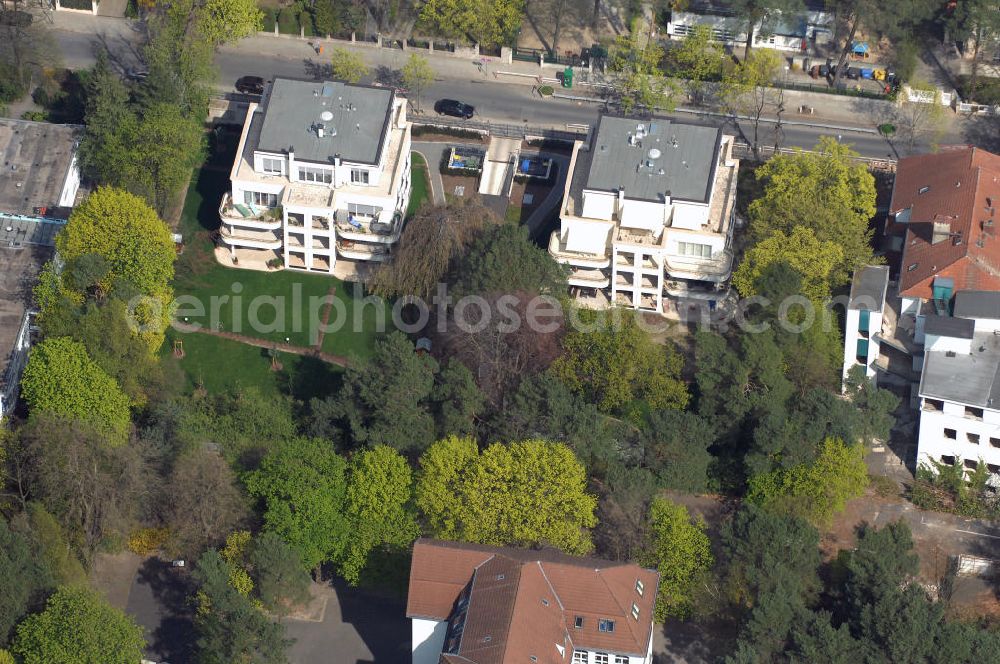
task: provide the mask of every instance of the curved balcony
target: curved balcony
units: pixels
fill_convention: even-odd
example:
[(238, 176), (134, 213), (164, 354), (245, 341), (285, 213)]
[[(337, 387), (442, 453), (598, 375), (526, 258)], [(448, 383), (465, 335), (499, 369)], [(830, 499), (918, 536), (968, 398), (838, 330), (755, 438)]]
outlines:
[(220, 236), (225, 243), (234, 247), (240, 247), (275, 250), (282, 248), (282, 240), (272, 233), (263, 232), (259, 233), (254, 233), (250, 231), (238, 232), (233, 232), (225, 226), (220, 227)]
[(402, 212), (393, 213), (391, 223), (385, 223), (378, 221), (382, 216), (381, 210), (373, 217), (353, 215), (342, 209), (335, 212), (334, 219), (338, 237), (353, 241), (370, 243), (391, 244), (398, 241), (402, 230)]
[(733, 259), (732, 251), (727, 249), (716, 254), (713, 258), (709, 259), (668, 255), (666, 259), (666, 268), (667, 276), (671, 279), (683, 279), (721, 283), (727, 280), (731, 274)]
[(282, 227), (282, 219), (274, 219), (269, 216), (270, 208), (256, 214), (249, 206), (241, 204), (240, 207), (248, 212), (249, 216), (245, 215), (233, 204), (230, 192), (226, 192), (221, 200), (219, 208), (220, 219), (223, 224), (236, 225), (257, 230), (275, 230)]
[(348, 240), (337, 242), (337, 255), (345, 259), (363, 261), (384, 262), (388, 260), (390, 256), (388, 248), (379, 244), (360, 243)]
[(610, 278), (605, 274), (598, 270), (577, 269), (572, 272), (567, 279), (569, 285), (588, 288), (601, 289), (608, 288), (610, 284)]
[(560, 239), (558, 231), (551, 233), (548, 249), (549, 253), (557, 262), (577, 267), (595, 269), (604, 269), (609, 267), (611, 260), (609, 256), (570, 251), (566, 249), (566, 244)]

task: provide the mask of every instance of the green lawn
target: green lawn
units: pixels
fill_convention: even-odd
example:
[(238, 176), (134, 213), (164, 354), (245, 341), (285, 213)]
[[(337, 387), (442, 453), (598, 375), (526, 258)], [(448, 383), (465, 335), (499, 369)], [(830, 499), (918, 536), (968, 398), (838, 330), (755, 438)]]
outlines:
[[(376, 337), (392, 328), (389, 306), (360, 302), (361, 287), (326, 276), (290, 271), (262, 272), (230, 268), (220, 265), (214, 258), (211, 235), (219, 226), (217, 209), (222, 195), (228, 186), (228, 168), (211, 162), (195, 173), (186, 199), (180, 227), (185, 239), (185, 250), (177, 262), (174, 289), (179, 300), (178, 320), (267, 340), (309, 347), (316, 342), (324, 304), (323, 299), (333, 287), (336, 301), (331, 310), (329, 325), (339, 327), (325, 335), (322, 348), (327, 353), (359, 358), (371, 355)], [(172, 329), (164, 351), (168, 353), (175, 337), (183, 339), (187, 355), (181, 362), (191, 384), (202, 383), (210, 392), (240, 384), (258, 384), (265, 391), (278, 389), (280, 381), (270, 369), (269, 360), (261, 349), (201, 334), (184, 334)], [(291, 358), (281, 361), (291, 373), (300, 360)], [(375, 323), (381, 315), (386, 324), (380, 328)]]
[(407, 217), (412, 216), (424, 202), (429, 200), (429, 175), (426, 162), (422, 155), (415, 153), (411, 153), (412, 169), (412, 184), (411, 195), (407, 211)]
[[(183, 333), (170, 329), (161, 353), (164, 362), (178, 364), (186, 377), (188, 390), (201, 386), (211, 393), (220, 393), (244, 387), (255, 387), (265, 395), (289, 394), (302, 400), (329, 394), (339, 382), (342, 369), (313, 358), (284, 353), (279, 354), (278, 359), (283, 368), (278, 371), (271, 370), (271, 359), (263, 349), (204, 334)], [(185, 357), (178, 359), (173, 356), (174, 340), (182, 340)]]

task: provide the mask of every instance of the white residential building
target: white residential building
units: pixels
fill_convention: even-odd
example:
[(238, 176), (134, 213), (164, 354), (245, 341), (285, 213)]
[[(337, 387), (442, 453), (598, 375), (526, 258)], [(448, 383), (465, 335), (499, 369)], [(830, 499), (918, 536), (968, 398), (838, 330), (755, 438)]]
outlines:
[(1000, 293), (988, 291), (961, 291), (955, 295), (953, 316), (926, 315), (923, 326), (924, 359), (919, 390), (920, 412), (917, 463), (929, 466), (930, 461), (951, 465), (958, 464), (970, 471), (982, 460), (991, 473), (1000, 473), (1000, 333)]
[(725, 296), (733, 262), (731, 244), (735, 218), (734, 209), (739, 162), (732, 155), (734, 139), (717, 127), (672, 122), (668, 119), (639, 120), (602, 116), (588, 144), (578, 140), (573, 147), (560, 215), (560, 228), (550, 236), (549, 253), (559, 262), (571, 267), (568, 284), (584, 296), (597, 296), (598, 302), (662, 313), (665, 296), (698, 298), (716, 302)]
[(405, 99), (396, 98), (392, 89), (335, 82), (316, 82), (277, 78), (266, 92), (260, 105), (250, 104), (230, 178), (233, 186), (220, 205), (221, 237), (233, 258), (264, 262), (280, 259), (285, 268), (332, 273), (338, 258), (353, 261), (384, 261), (400, 235), (411, 191), (410, 126), (407, 120)]
[[(822, 1), (807, 0), (804, 12), (785, 16), (778, 14), (771, 21), (756, 24), (754, 32), (754, 47), (762, 47), (791, 52), (805, 52), (813, 45), (829, 43), (833, 36), (833, 13), (828, 11)], [(747, 39), (747, 23), (738, 18), (728, 2), (721, 0), (692, 0), (684, 4), (683, 11), (671, 10), (667, 28), (668, 35), (674, 39), (686, 37), (698, 25), (710, 25), (715, 40), (734, 47), (744, 47)]]
[(865, 366), (867, 378), (876, 378), (875, 362), (879, 355), (883, 314), (885, 306), (889, 280), (889, 266), (866, 266), (855, 272), (845, 317), (845, 336), (843, 374), (844, 380), (852, 367), (859, 364)]
[(422, 664), (652, 664), (653, 616), (659, 573), (628, 563), (570, 556), (551, 549), (533, 550), (421, 539), (414, 543), (406, 615), (412, 622), (412, 663)]

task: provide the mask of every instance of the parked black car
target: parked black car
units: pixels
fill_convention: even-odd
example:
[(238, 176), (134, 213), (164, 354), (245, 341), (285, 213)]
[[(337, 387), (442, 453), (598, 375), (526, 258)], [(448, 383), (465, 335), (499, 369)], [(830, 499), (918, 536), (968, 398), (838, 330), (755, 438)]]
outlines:
[(262, 77), (254, 76), (243, 76), (237, 80), (235, 86), (236, 90), (244, 94), (257, 95), (263, 94), (265, 82)]
[(473, 117), (475, 110), (473, 106), (451, 99), (442, 99), (435, 103), (434, 110), (440, 115), (446, 115), (466, 119), (470, 119)]

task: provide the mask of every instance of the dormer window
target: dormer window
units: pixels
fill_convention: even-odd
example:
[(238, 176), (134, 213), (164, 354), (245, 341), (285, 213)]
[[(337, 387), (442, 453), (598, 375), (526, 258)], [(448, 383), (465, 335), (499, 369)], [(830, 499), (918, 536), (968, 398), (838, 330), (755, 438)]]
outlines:
[(283, 159), (277, 158), (271, 158), (265, 157), (261, 159), (263, 173), (279, 175), (283, 173)]
[(542, 598), (541, 601), (542, 605), (547, 607), (551, 604), (549, 604), (549, 600), (545, 598)]
[(928, 186), (924, 186), (918, 189), (918, 195), (921, 195), (928, 192), (931, 188)]
[(574, 628), (579, 629), (583, 628), (584, 622), (584, 617), (582, 616), (575, 616)]
[(631, 613), (633, 618), (637, 620), (638, 620), (640, 611), (639, 612), (639, 607), (636, 602), (632, 604), (632, 609)]
[(598, 624), (599, 632), (603, 632), (610, 633), (614, 632), (615, 626), (614, 620), (606, 619), (600, 619)]
[(369, 185), (369, 171), (364, 169), (351, 169), (351, 183), (358, 184)]
[(637, 593), (641, 596), (643, 595), (644, 591), (644, 585), (642, 581), (638, 579), (637, 578), (635, 588)]

